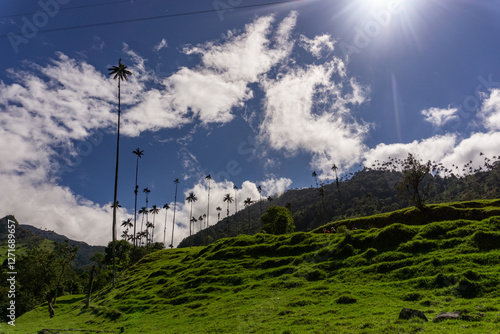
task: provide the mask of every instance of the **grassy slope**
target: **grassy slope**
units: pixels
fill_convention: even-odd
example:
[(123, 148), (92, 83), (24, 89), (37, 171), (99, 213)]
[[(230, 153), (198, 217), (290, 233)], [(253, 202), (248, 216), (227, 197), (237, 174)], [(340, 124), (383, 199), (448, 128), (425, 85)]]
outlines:
[[(356, 224), (358, 230), (329, 235), (321, 233), (297, 233), (285, 236), (258, 235), (224, 239), (207, 247), (167, 250), (151, 254), (119, 277), (116, 290), (96, 292), (90, 309), (83, 309), (84, 296), (68, 296), (59, 299), (55, 318), (49, 319), (45, 305), (18, 318), (15, 329), (1, 324), (0, 332), (34, 333), (43, 328), (105, 329), (116, 332), (135, 333), (139, 327), (142, 333), (288, 333), (396, 333), (413, 333), (421, 330), (426, 333), (495, 333), (500, 326), (500, 200), (480, 201), (434, 205), (425, 214), (409, 209), (359, 219), (336, 222), (335, 226)], [(460, 310), (481, 321), (449, 321), (440, 323), (397, 320), (402, 307), (414, 308), (425, 312), (431, 321), (437, 313)]]

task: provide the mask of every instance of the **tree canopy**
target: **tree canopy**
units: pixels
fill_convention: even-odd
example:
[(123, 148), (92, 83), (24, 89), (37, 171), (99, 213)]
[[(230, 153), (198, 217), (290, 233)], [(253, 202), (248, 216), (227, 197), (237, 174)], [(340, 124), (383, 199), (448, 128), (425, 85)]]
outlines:
[(292, 233), (295, 229), (294, 220), (293, 220), (291, 212), (286, 208), (278, 206), (272, 206), (261, 216), (262, 228), (262, 232), (276, 235)]

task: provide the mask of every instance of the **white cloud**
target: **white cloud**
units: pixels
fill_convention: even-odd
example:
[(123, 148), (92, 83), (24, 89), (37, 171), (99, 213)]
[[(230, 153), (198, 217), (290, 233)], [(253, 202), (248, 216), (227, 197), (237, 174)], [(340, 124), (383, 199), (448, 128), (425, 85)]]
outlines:
[(370, 167), (379, 163), (388, 162), (390, 158), (399, 159), (405, 159), (410, 152), (425, 161), (429, 160), (432, 161), (441, 162), (446, 155), (453, 151), (457, 141), (457, 138), (455, 134), (449, 134), (441, 136), (436, 136), (419, 141), (416, 140), (410, 143), (403, 144), (405, 143), (386, 144), (382, 143), (377, 145), (374, 149), (369, 150), (365, 155), (365, 166)]
[[(91, 244), (105, 244), (111, 237), (112, 215), (108, 204), (101, 206), (79, 197), (66, 188), (57, 184), (57, 176), (63, 166), (61, 162), (78, 155), (78, 148), (74, 144), (89, 137), (98, 129), (114, 129), (116, 118), (114, 111), (116, 96), (116, 84), (108, 79), (89, 64), (77, 61), (60, 53), (44, 67), (31, 63), (26, 63), (26, 69), (21, 71), (9, 71), (13, 84), (0, 83), (0, 152), (4, 156), (0, 160), (0, 180), (3, 190), (0, 194), (1, 209), (0, 215), (14, 214), (21, 223), (52, 229), (71, 238), (85, 241)], [(118, 220), (125, 218), (126, 214), (124, 210), (118, 210)]]
[(300, 37), (300, 46), (309, 52), (315, 57), (319, 59), (324, 56), (324, 54), (328, 55), (330, 53), (334, 50), (334, 46), (335, 42), (328, 33), (323, 35), (315, 36), (314, 40), (302, 35)]
[(153, 51), (157, 52), (163, 48), (167, 48), (168, 46), (168, 44), (165, 38), (162, 39), (162, 40), (153, 47)]
[(459, 119), (457, 114), (458, 108), (439, 109), (441, 108), (432, 108), (421, 111), (421, 114), (425, 116), (425, 120), (431, 124), (436, 127), (440, 127), (451, 121)]
[(483, 101), (482, 107), (479, 114), (483, 121), (483, 124), (487, 130), (500, 130), (500, 89), (492, 89), (489, 97)]
[[(79, 155), (74, 143), (87, 139), (96, 130), (115, 131), (117, 82), (84, 61), (78, 61), (60, 53), (46, 67), (28, 62), (24, 71), (9, 70), (13, 84), (0, 83), (0, 153), (4, 155), (0, 162), (0, 175), (3, 189), (0, 200), (3, 205), (0, 214), (16, 214), (21, 222), (40, 226), (40, 216), (47, 228), (90, 243), (105, 243), (109, 238), (111, 227), (104, 222), (111, 219), (109, 204), (101, 206), (79, 197), (70, 190), (57, 184), (57, 176), (65, 160)], [(147, 60), (124, 44), (123, 50), (131, 64), (124, 60), (133, 74), (121, 85), (122, 109), (122, 133), (129, 136), (137, 136), (142, 131), (155, 131), (165, 128), (179, 127), (192, 122), (197, 118), (203, 123), (215, 122), (226, 123), (232, 119), (231, 109), (240, 106), (254, 95), (247, 85), (257, 81), (259, 77), (288, 56), (294, 44), (288, 37), (295, 25), (297, 13), (293, 12), (273, 30), (274, 16), (262, 17), (247, 25), (241, 34), (229, 33), (221, 43), (211, 43), (185, 48), (186, 54), (201, 54), (201, 64), (193, 69), (183, 68), (161, 82), (146, 66)], [(146, 88), (149, 82), (160, 82), (164, 85), (159, 89)], [(255, 195), (255, 189), (251, 190), (246, 186), (242, 190), (245, 196)], [(125, 217), (125, 212), (120, 210), (119, 222)], [(29, 200), (30, 210), (25, 210), (25, 200)], [(156, 47), (165, 47), (167, 43), (162, 41)]]
[(0, 152), (7, 155), (0, 162), (0, 170), (4, 173), (31, 173), (36, 169), (41, 169), (42, 175), (50, 175), (57, 168), (53, 160), (55, 156), (74, 155), (73, 141), (85, 139), (96, 129), (110, 127), (116, 121), (112, 111), (112, 103), (114, 96), (113, 85), (91, 66), (85, 63), (79, 63), (60, 53), (58, 58), (45, 67), (29, 63), (30, 71), (9, 71), (15, 83), (10, 85), (0, 82), (0, 119), (2, 138), (9, 138), (0, 142)]
[[(493, 156), (499, 156), (499, 148), (498, 143), (500, 143), (500, 132), (490, 132), (488, 133), (474, 133), (468, 138), (462, 140), (450, 151), (446, 155), (441, 161), (446, 166), (450, 169), (453, 164), (456, 166), (463, 166), (471, 161), (475, 169), (476, 167), (483, 166), (485, 157), (492, 159)], [(481, 157), (480, 152), (485, 155)]]
[(257, 82), (259, 77), (288, 56), (294, 44), (289, 38), (290, 32), (294, 28), (297, 14), (293, 12), (282, 21), (273, 33), (274, 16), (261, 17), (246, 25), (243, 33), (228, 32), (222, 42), (208, 42), (200, 45), (184, 47), (183, 52), (188, 55), (201, 55), (201, 64), (194, 68), (181, 67), (177, 72), (161, 81), (162, 89), (151, 89), (142, 95), (142, 101), (129, 110), (124, 118), (123, 133), (130, 136), (137, 136), (143, 131), (156, 131), (160, 129), (180, 126), (198, 119), (204, 124), (213, 123), (228, 123), (234, 119), (233, 109), (241, 107), (254, 96), (248, 84)]
[(261, 186), (267, 196), (279, 196), (285, 192), (287, 190), (288, 190), (292, 183), (292, 180), (285, 178), (275, 179), (277, 178), (272, 178), (262, 182)]
[[(370, 167), (387, 162), (391, 159), (405, 159), (409, 153), (415, 154), (420, 159), (443, 164), (443, 166), (451, 170), (455, 171), (458, 165), (460, 174), (464, 165), (472, 161), (473, 168), (477, 168), (484, 165), (484, 157), (491, 158), (498, 155), (498, 144), (500, 141), (500, 132), (492, 132), (488, 133), (474, 133), (470, 137), (460, 140), (456, 134), (449, 134), (441, 136), (436, 136), (419, 141), (415, 141), (405, 144), (400, 143), (392, 144), (380, 144), (366, 153), (364, 162), (365, 166)], [(480, 155), (482, 152), (484, 156)]]
[[(260, 140), (267, 142), (273, 149), (282, 150), (288, 154), (294, 155), (300, 152), (304, 152), (312, 154), (311, 166), (324, 177), (331, 175), (331, 166), (335, 164), (345, 171), (360, 159), (365, 149), (363, 140), (368, 130), (368, 126), (355, 120), (351, 115), (350, 107), (365, 101), (361, 86), (353, 80), (345, 80), (344, 65), (340, 59), (335, 59), (322, 65), (312, 65), (305, 68), (299, 68), (289, 69), (275, 80), (267, 78), (261, 82), (266, 94), (265, 103), (265, 118), (260, 128)], [(349, 95), (342, 92), (348, 89), (352, 90)], [(333, 81), (334, 74), (339, 78), (338, 82)]]

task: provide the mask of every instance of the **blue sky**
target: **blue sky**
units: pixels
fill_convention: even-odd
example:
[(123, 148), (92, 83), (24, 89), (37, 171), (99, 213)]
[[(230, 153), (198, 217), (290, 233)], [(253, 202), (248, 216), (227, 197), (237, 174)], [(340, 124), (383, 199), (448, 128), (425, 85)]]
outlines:
[[(108, 77), (107, 69), (122, 60), (133, 75), (122, 85), (122, 111), (119, 185), (120, 221), (133, 216), (136, 156), (131, 153), (137, 146), (145, 152), (139, 163), (139, 187), (151, 189), (149, 204), (174, 206), (174, 178), (179, 178), (177, 224), (174, 245), (188, 234), (189, 207), (184, 200), (191, 190), (199, 197), (193, 208), (195, 218), (208, 212), (208, 186), (204, 176), (210, 174), (210, 224), (217, 222), (216, 206), (226, 207), (221, 198), (227, 193), (237, 197), (237, 210), (243, 209), (244, 198), (260, 199), (257, 186), (261, 185), (263, 197), (314, 184), (310, 174), (315, 170), (323, 180), (331, 180), (333, 163), (344, 173), (392, 157), (405, 157), (410, 151), (423, 159), (440, 161), (449, 166), (480, 161), (479, 151), (491, 157), (500, 154), (500, 45), (497, 40), (500, 29), (500, 5), (499, 1), (445, 0), (348, 0), (254, 1), (244, 0), (188, 1), (23, 0), (0, 2), (0, 179), (2, 186), (0, 215), (15, 214), (20, 222), (46, 228), (92, 244), (104, 244), (111, 239), (111, 229), (117, 117), (117, 82)], [(159, 215), (157, 225), (163, 229), (165, 210)], [(145, 206), (145, 195), (139, 193), (138, 206)], [(167, 211), (167, 227), (172, 225), (172, 210)], [(158, 233), (156, 241), (163, 241), (163, 233)]]

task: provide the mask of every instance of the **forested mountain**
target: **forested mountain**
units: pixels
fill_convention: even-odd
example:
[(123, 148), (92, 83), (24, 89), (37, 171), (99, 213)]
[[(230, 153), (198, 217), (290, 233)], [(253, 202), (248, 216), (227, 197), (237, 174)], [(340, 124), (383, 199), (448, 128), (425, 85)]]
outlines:
[[(309, 231), (329, 222), (345, 218), (359, 217), (396, 210), (412, 205), (408, 199), (398, 195), (395, 188), (403, 174), (395, 168), (384, 166), (361, 170), (339, 180), (338, 187), (335, 181), (329, 184), (319, 184), (310, 188), (290, 190), (270, 201), (266, 198), (256, 202), (235, 215), (225, 218), (215, 225), (203, 230), (192, 236), (185, 239), (180, 243), (179, 247), (207, 245), (221, 238), (232, 237), (242, 234), (255, 234), (261, 230), (260, 216), (270, 206), (275, 205), (287, 207), (292, 213), (297, 231)], [(439, 173), (439, 165), (432, 166), (434, 174), (430, 174), (425, 180), (424, 184), (428, 191), (427, 203), (437, 203), (483, 199), (500, 198), (500, 165), (497, 161), (483, 169), (472, 171), (468, 174)]]
[[(53, 231), (40, 229), (30, 225), (19, 224), (14, 216), (10, 215), (0, 219), (0, 246), (2, 250), (7, 244), (7, 233), (7, 221), (10, 220), (15, 222), (16, 226), (16, 249), (22, 251), (23, 249), (32, 248), (45, 247), (52, 248), (54, 242), (65, 242), (67, 239), (69, 246), (78, 246), (77, 257), (75, 260), (75, 267), (84, 267), (90, 263), (90, 257), (96, 252), (104, 253), (105, 246), (91, 246), (84, 242), (72, 240), (63, 235), (58, 234)], [(0, 254), (0, 259), (4, 259), (7, 254)]]

